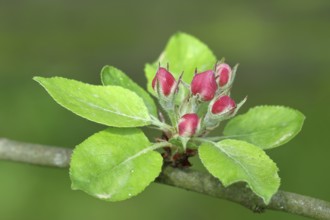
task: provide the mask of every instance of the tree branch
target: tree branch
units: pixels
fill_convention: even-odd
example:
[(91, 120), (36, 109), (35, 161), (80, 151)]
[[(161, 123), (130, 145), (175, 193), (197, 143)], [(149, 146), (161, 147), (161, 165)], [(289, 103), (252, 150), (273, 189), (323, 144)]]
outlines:
[[(274, 195), (269, 205), (265, 205), (261, 199), (254, 194), (251, 190), (246, 187), (244, 183), (237, 183), (225, 188), (218, 180), (209, 174), (187, 169), (181, 169), (166, 167), (161, 174), (156, 180), (156, 182), (173, 186), (227, 200), (240, 204), (250, 209), (255, 212), (262, 212), (266, 209), (270, 209), (318, 219), (330, 219), (330, 203), (325, 201), (310, 197), (289, 192), (279, 191)], [(59, 147), (53, 147), (35, 144), (26, 143), (0, 138), (0, 160), (7, 160), (32, 164), (63, 168), (69, 166), (70, 158), (72, 153), (71, 149)]]
[(48, 166), (64, 168), (69, 166), (72, 150), (67, 148), (59, 147), (53, 147), (35, 144), (26, 143), (0, 138), (0, 160), (12, 160), (10, 161), (29, 163), (31, 164)]

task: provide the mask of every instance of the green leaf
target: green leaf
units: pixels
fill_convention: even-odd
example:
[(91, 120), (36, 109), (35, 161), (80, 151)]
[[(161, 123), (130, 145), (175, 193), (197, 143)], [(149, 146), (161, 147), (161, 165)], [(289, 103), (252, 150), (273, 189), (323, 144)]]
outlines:
[(160, 154), (154, 151), (150, 143), (143, 133), (139, 129), (133, 128), (122, 129), (116, 128), (110, 128), (93, 135), (76, 147), (71, 158), (70, 169), (70, 176), (72, 183), (72, 189), (76, 190), (79, 189), (95, 197), (108, 201), (119, 201), (127, 199), (140, 193), (158, 176), (161, 171), (162, 163), (162, 158)]
[(190, 35), (183, 33), (179, 32), (171, 37), (167, 44), (165, 49), (156, 62), (152, 64), (146, 64), (145, 69), (146, 76), (148, 81), (148, 91), (154, 94), (151, 84), (152, 80), (156, 73), (159, 64), (165, 68), (168, 63), (170, 71), (174, 76), (177, 79), (182, 72), (184, 72), (183, 77), (183, 82), (190, 83), (193, 77), (196, 67), (199, 72), (204, 71), (209, 69), (213, 69), (215, 64), (217, 60), (213, 53), (206, 45), (196, 38)]
[(56, 102), (76, 114), (89, 120), (109, 126), (122, 127), (133, 127), (149, 125), (151, 120), (143, 100), (134, 93), (127, 89), (117, 86), (99, 86), (87, 84), (78, 81), (57, 77), (49, 78), (35, 77), (34, 79), (42, 85), (53, 98)]
[(199, 149), (199, 155), (204, 165), (211, 174), (216, 177), (222, 182), (225, 187), (236, 182), (242, 181), (246, 182), (253, 192), (262, 198), (267, 205), (270, 201), (271, 197), (276, 193), (280, 185), (280, 179), (277, 173), (278, 169), (275, 163), (267, 156), (263, 150), (253, 145), (243, 141), (226, 139), (217, 143), (203, 143)]
[(134, 92), (140, 97), (142, 98), (145, 104), (149, 111), (149, 113), (157, 117), (157, 108), (154, 101), (148, 93), (125, 74), (125, 73), (118, 69), (114, 67), (110, 66), (105, 66), (101, 71), (101, 78), (103, 85), (110, 86), (108, 85), (115, 86), (120, 86), (130, 90)]
[(303, 114), (296, 110), (290, 108), (278, 106), (259, 106), (251, 109), (245, 114), (237, 116), (228, 122), (224, 130), (224, 135), (234, 139), (244, 140), (257, 146), (263, 149), (270, 149), (285, 144), (298, 134), (302, 128), (305, 117)]

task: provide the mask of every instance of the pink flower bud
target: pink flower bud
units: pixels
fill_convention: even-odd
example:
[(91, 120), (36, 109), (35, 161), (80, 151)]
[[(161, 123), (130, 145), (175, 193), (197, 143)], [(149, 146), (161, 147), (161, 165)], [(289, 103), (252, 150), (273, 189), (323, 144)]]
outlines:
[(195, 95), (199, 94), (202, 100), (204, 101), (208, 101), (212, 100), (217, 90), (217, 86), (215, 78), (214, 71), (213, 70), (209, 70), (195, 75), (191, 83), (191, 91), (193, 95)]
[(216, 100), (213, 105), (212, 108), (211, 112), (214, 114), (221, 114), (227, 112), (232, 113), (236, 107), (236, 103), (228, 96), (222, 96)]
[(176, 84), (176, 83), (175, 79), (171, 73), (164, 68), (160, 67), (159, 68), (153, 80), (152, 81), (152, 85), (153, 89), (157, 92), (157, 86), (161, 87), (159, 88), (162, 93), (165, 96), (169, 96), (172, 92), (173, 94)]
[(217, 65), (216, 70), (216, 74), (215, 74), (217, 78), (217, 82), (220, 87), (222, 87), (226, 86), (230, 79), (232, 72), (232, 71), (229, 65), (225, 63), (220, 63), (222, 64)]
[(193, 113), (189, 113), (182, 116), (179, 121), (178, 126), (179, 135), (185, 137), (189, 137), (193, 136), (196, 132), (199, 126), (200, 120), (197, 114)]

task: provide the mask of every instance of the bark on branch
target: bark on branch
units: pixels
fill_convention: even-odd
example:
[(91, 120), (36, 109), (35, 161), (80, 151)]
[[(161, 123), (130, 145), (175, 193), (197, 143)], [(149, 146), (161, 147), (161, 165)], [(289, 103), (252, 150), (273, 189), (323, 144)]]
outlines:
[[(161, 174), (156, 180), (156, 182), (173, 186), (227, 200), (240, 204), (250, 209), (255, 212), (262, 212), (267, 209), (276, 210), (312, 218), (317, 219), (330, 219), (330, 203), (325, 201), (310, 197), (289, 192), (279, 191), (274, 195), (269, 205), (265, 205), (259, 197), (258, 197), (242, 183), (237, 183), (225, 188), (218, 180), (209, 174), (188, 169), (183, 170), (166, 167)], [(26, 143), (0, 138), (0, 160), (7, 160), (45, 166), (64, 168), (69, 166), (72, 150), (67, 148), (59, 147), (54, 147), (42, 145)]]

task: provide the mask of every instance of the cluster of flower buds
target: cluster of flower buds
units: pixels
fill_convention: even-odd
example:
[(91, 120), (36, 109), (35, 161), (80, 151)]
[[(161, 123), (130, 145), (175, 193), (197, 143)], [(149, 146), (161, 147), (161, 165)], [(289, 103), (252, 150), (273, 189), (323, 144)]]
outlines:
[[(176, 132), (172, 135), (185, 138), (189, 138), (202, 135), (218, 126), (221, 121), (233, 117), (245, 100), (237, 105), (234, 100), (230, 98), (229, 94), (233, 83), (237, 66), (232, 69), (229, 65), (223, 62), (218, 62), (213, 70), (209, 70), (199, 73), (196, 71), (194, 76), (190, 85), (183, 84), (180, 77), (177, 81), (169, 70), (162, 67), (159, 67), (155, 77), (152, 82), (152, 86), (158, 96), (161, 105), (173, 120), (171, 120)], [(175, 98), (178, 93), (178, 89), (181, 82), (184, 86), (179, 88), (187, 90), (184, 94), (188, 94), (183, 99), (178, 102)], [(207, 106), (207, 110), (203, 110), (205, 106)]]

